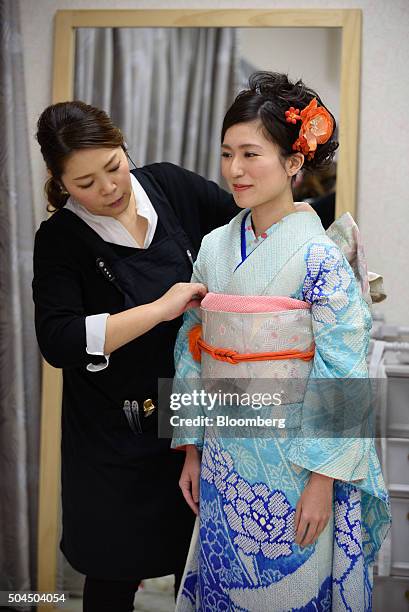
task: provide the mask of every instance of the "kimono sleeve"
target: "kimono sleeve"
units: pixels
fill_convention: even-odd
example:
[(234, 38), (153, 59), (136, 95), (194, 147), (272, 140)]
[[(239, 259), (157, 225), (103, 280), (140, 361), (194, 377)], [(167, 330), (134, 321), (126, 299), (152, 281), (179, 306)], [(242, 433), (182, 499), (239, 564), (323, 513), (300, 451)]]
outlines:
[(63, 242), (47, 226), (48, 220), (42, 224), (35, 237), (34, 254), (34, 276), (32, 285), (35, 308), (35, 325), (37, 338), (41, 352), (48, 363), (57, 368), (67, 368), (84, 366), (90, 362), (90, 356), (86, 352), (86, 335), (85, 316), (80, 277), (78, 267), (67, 252)]
[[(183, 323), (178, 333), (174, 350), (175, 368), (175, 375), (172, 392), (174, 397), (184, 393), (191, 394), (192, 390), (199, 388), (201, 379), (201, 363), (194, 360), (189, 349), (189, 341), (188, 334), (194, 325), (201, 324), (201, 317), (200, 308), (195, 308), (187, 311), (184, 315)], [(176, 448), (189, 444), (196, 445), (201, 451), (203, 444), (204, 426), (181, 427), (177, 426), (174, 430), (171, 447)], [(191, 282), (200, 282), (206, 284), (201, 268), (201, 253), (200, 251), (198, 257), (194, 265)], [(181, 416), (192, 418), (203, 415), (201, 406), (195, 405), (181, 411)]]
[[(370, 411), (370, 391), (366, 361), (371, 323), (371, 317), (368, 306), (362, 298), (350, 266), (337, 246), (329, 240), (322, 243), (309, 245), (305, 257), (306, 271), (300, 298), (311, 304), (312, 323), (315, 346), (315, 355), (303, 407), (301, 435), (290, 442), (288, 459), (299, 466), (340, 480), (354, 482), (366, 478), (368, 474), (370, 457), (373, 451), (373, 441), (370, 435), (362, 435), (362, 431), (368, 432), (364, 422)], [(320, 407), (336, 422), (341, 423), (341, 428), (329, 430), (322, 434), (315, 413)]]

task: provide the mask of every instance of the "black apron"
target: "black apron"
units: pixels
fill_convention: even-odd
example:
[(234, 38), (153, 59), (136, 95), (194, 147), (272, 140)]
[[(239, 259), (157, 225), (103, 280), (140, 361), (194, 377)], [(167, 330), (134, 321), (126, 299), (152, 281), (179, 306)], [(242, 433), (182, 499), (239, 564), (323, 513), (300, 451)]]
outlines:
[[(97, 372), (87, 372), (85, 368), (64, 371), (62, 459), (63, 533), (61, 547), (68, 560), (78, 571), (100, 579), (123, 580), (153, 577), (181, 571), (187, 554), (194, 518), (181, 493), (178, 483), (185, 453), (171, 450), (169, 440), (157, 438), (157, 410), (150, 412), (148, 399), (157, 404), (157, 378), (171, 378), (174, 373), (173, 352), (176, 335), (181, 323), (180, 319), (163, 323), (113, 353), (108, 368)], [(158, 213), (158, 227), (149, 249), (132, 249), (106, 243), (90, 227), (69, 211), (77, 240), (86, 240), (96, 273), (102, 275), (108, 289), (118, 294), (118, 311), (154, 301), (175, 283), (191, 280), (193, 248), (165, 197), (158, 187), (144, 175), (137, 176)]]

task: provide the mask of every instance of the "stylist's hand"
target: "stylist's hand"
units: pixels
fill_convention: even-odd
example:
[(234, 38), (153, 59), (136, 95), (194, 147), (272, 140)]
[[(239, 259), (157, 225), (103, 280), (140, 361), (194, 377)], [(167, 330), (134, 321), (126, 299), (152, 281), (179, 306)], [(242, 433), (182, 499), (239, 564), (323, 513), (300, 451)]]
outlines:
[(181, 282), (174, 285), (160, 298), (154, 303), (160, 310), (160, 317), (162, 321), (170, 321), (182, 315), (187, 309), (199, 306), (202, 298), (207, 294), (207, 288), (202, 283), (187, 283)]
[(186, 445), (186, 454), (185, 461), (179, 482), (179, 485), (186, 501), (195, 514), (198, 515), (199, 509), (198, 502), (199, 504), (199, 491), (200, 469), (200, 455), (195, 445)]
[(315, 542), (320, 534), (325, 528), (331, 515), (333, 494), (333, 479), (324, 475), (312, 472), (310, 478), (303, 491), (297, 503), (295, 517), (296, 543), (302, 546), (307, 546)]

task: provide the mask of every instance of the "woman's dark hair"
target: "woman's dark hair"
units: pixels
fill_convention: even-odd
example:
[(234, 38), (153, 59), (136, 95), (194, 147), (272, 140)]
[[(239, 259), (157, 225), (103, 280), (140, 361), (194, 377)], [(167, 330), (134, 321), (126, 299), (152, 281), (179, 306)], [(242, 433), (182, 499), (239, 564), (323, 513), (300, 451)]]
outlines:
[(114, 148), (121, 146), (125, 150), (123, 135), (120, 130), (112, 122), (110, 118), (104, 111), (80, 101), (72, 101), (54, 104), (46, 108), (41, 115), (37, 124), (37, 137), (45, 163), (51, 174), (45, 185), (45, 192), (50, 206), (46, 209), (50, 212), (63, 208), (69, 197), (61, 181), (61, 177), (64, 171), (64, 164), (70, 154), (78, 150), (97, 147)]
[[(268, 139), (279, 146), (281, 155), (284, 159), (295, 153), (292, 147), (298, 137), (300, 129), (300, 123), (293, 124), (286, 121), (285, 112), (291, 107), (298, 108), (300, 111), (308, 105), (312, 99), (316, 98), (319, 106), (324, 106), (317, 93), (308, 87), (300, 80), (294, 83), (290, 81), (286, 74), (261, 71), (252, 74), (249, 79), (248, 89), (240, 92), (227, 112), (223, 122), (221, 140), (223, 142), (226, 131), (231, 127), (236, 124), (257, 120), (261, 121), (263, 132)], [(303, 169), (313, 171), (319, 171), (331, 163), (338, 144), (333, 138), (336, 126), (335, 120), (331, 112), (330, 114), (334, 122), (333, 136), (325, 143), (318, 145), (312, 160), (305, 159)]]

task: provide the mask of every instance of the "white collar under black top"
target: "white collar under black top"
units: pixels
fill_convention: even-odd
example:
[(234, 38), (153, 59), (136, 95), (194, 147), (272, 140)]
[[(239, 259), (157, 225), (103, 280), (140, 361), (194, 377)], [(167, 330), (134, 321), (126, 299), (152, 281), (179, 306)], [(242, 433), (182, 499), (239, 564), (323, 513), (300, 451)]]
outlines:
[(144, 242), (141, 247), (120, 221), (112, 217), (92, 214), (88, 211), (73, 198), (70, 196), (67, 202), (65, 208), (76, 214), (88, 224), (102, 239), (108, 242), (119, 245), (137, 248), (148, 248), (152, 241), (157, 226), (158, 216), (148, 196), (142, 186), (131, 172), (131, 183), (136, 202), (137, 214), (147, 219), (148, 226)]

